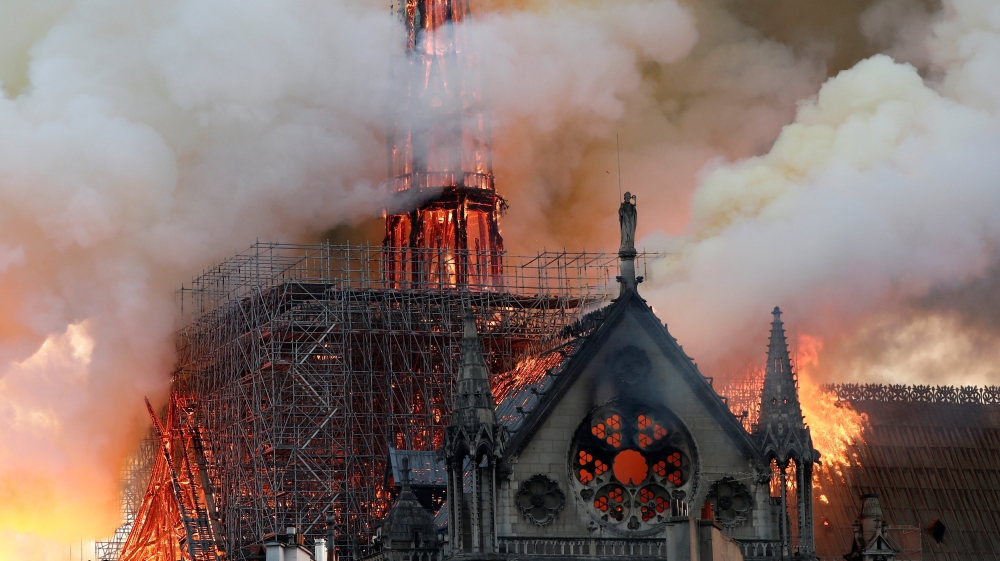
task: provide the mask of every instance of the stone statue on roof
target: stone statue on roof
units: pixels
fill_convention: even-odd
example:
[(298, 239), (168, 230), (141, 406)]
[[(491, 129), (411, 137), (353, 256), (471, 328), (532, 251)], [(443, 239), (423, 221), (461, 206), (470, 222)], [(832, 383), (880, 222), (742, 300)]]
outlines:
[(637, 219), (636, 204), (637, 197), (629, 192), (624, 193), (624, 199), (619, 208), (619, 219), (621, 231), (621, 245), (619, 251), (635, 251), (635, 235)]

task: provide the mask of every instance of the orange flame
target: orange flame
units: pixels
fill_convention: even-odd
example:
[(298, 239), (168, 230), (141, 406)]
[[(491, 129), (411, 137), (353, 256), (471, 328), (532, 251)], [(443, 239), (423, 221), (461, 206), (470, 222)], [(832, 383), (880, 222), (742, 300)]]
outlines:
[(562, 356), (556, 352), (549, 352), (541, 355), (527, 354), (519, 360), (514, 369), (498, 376), (494, 379), (492, 388), (496, 401), (500, 402), (520, 389), (529, 386), (537, 385), (545, 375), (547, 370), (556, 366), (561, 362)]
[(837, 468), (848, 464), (851, 458), (849, 447), (861, 441), (864, 428), (868, 423), (867, 415), (855, 411), (850, 404), (838, 401), (835, 395), (825, 391), (814, 380), (814, 373), (819, 363), (819, 356), (824, 342), (818, 337), (802, 334), (797, 337), (798, 354), (797, 369), (799, 386), (800, 400), (805, 420), (810, 428), (814, 446), (822, 455), (822, 461), (830, 467)]

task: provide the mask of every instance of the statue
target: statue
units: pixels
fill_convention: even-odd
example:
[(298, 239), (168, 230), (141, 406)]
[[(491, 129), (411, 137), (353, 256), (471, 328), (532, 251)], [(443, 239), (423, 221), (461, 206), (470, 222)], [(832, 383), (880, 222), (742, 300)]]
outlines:
[(629, 251), (634, 252), (635, 233), (637, 221), (636, 202), (637, 198), (629, 192), (624, 193), (624, 200), (621, 204), (619, 210), (619, 219), (621, 231), (621, 244), (619, 252)]

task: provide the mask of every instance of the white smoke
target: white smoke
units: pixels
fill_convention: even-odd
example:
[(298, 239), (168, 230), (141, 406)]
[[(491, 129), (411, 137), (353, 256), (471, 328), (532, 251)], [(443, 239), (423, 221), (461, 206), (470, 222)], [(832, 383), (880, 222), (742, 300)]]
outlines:
[(794, 114), (796, 101), (816, 92), (825, 75), (817, 57), (796, 57), (788, 46), (764, 37), (724, 9), (724, 2), (708, 0), (682, 5), (667, 1), (637, 1), (631, 2), (578, 3), (551, 1), (531, 12), (486, 13), (478, 27), (486, 65), (496, 133), (494, 150), (499, 191), (509, 199), (517, 219), (503, 223), (505, 239), (514, 250), (565, 246), (592, 249), (616, 245), (618, 188), (616, 135), (620, 136), (623, 190), (642, 193), (643, 210), (657, 218), (640, 221), (640, 232), (664, 227), (676, 233), (690, 220), (689, 204), (700, 167), (715, 157), (737, 158), (762, 153)]
[[(0, 60), (5, 94), (0, 100), (0, 471), (0, 530), (71, 542), (81, 537), (107, 536), (117, 523), (117, 477), (122, 458), (146, 423), (142, 396), (162, 399), (169, 382), (176, 311), (173, 290), (205, 266), (259, 238), (294, 240), (378, 210), (377, 184), (384, 166), (384, 104), (389, 58), (399, 47), (398, 30), (385, 11), (361, 2), (162, 1), (81, 1), (47, 5), (33, 1), (5, 2), (0, 9)], [(37, 539), (31, 549), (0, 549), (0, 558), (46, 558)]]
[[(701, 358), (716, 360), (740, 345), (763, 345), (771, 306), (782, 305), (797, 330), (843, 343), (827, 375), (834, 379), (945, 383), (1000, 382), (1000, 372), (983, 373), (980, 353), (1000, 350), (995, 336), (984, 351), (982, 338), (965, 332), (946, 312), (909, 314), (911, 303), (937, 291), (957, 288), (989, 274), (1000, 242), (1000, 115), (1000, 4), (986, 0), (950, 0), (922, 40), (930, 62), (931, 81), (921, 77), (915, 68), (879, 54), (830, 79), (815, 97), (801, 104), (794, 123), (786, 126), (768, 154), (708, 168), (693, 201), (694, 217), (686, 235), (678, 238), (651, 237), (675, 248), (657, 272), (658, 289), (646, 292), (673, 322), (676, 333)], [(882, 350), (849, 357), (846, 349), (860, 350), (876, 328), (881, 332)], [(960, 355), (971, 347), (981, 348), (964, 361)], [(937, 376), (927, 376), (927, 365), (937, 370)]]
[[(63, 558), (63, 542), (110, 534), (117, 521), (117, 478), (122, 459), (147, 421), (142, 396), (162, 399), (169, 383), (176, 318), (174, 291), (190, 275), (258, 239), (305, 240), (333, 226), (378, 213), (380, 202), (376, 185), (384, 176), (389, 58), (400, 55), (402, 31), (384, 7), (359, 0), (275, 2), (222, 0), (82, 0), (46, 3), (15, 1), (0, 6), (0, 203), (0, 497), (0, 534), (11, 542), (35, 544), (31, 552), (17, 551), (19, 559)], [(527, 120), (542, 129), (597, 116), (602, 124), (588, 135), (593, 138), (626, 113), (623, 99), (642, 87), (642, 64), (674, 62), (689, 51), (697, 36), (690, 15), (671, 0), (623, 3), (617, 8), (552, 5), (566, 13), (512, 13), (481, 24), (483, 51), (496, 54), (497, 77), (492, 79), (500, 122)], [(543, 118), (566, 99), (573, 103), (547, 125)]]

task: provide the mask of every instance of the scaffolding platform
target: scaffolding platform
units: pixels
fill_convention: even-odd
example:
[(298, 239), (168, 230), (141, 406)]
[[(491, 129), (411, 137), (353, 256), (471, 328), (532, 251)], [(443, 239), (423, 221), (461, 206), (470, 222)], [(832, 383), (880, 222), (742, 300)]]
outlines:
[[(472, 259), (458, 252), (324, 244), (310, 245), (259, 243), (202, 274), (178, 292), (184, 326), (178, 333), (178, 361), (172, 390), (192, 406), (204, 445), (207, 470), (220, 519), (218, 541), (230, 560), (247, 558), (249, 545), (293, 525), (309, 539), (325, 537), (331, 529), (340, 555), (356, 556), (389, 504), (383, 480), (388, 449), (437, 450), (451, 411), (452, 376), (458, 369), (463, 310), (476, 314), (485, 355), (494, 374), (512, 370), (526, 349), (555, 337), (582, 314), (607, 303), (617, 292), (618, 255), (605, 253), (544, 252), (533, 256), (500, 255), (491, 269), (454, 274)], [(382, 266), (406, 259), (423, 265), (403, 276)], [(640, 253), (636, 263), (641, 268), (656, 255)]]

